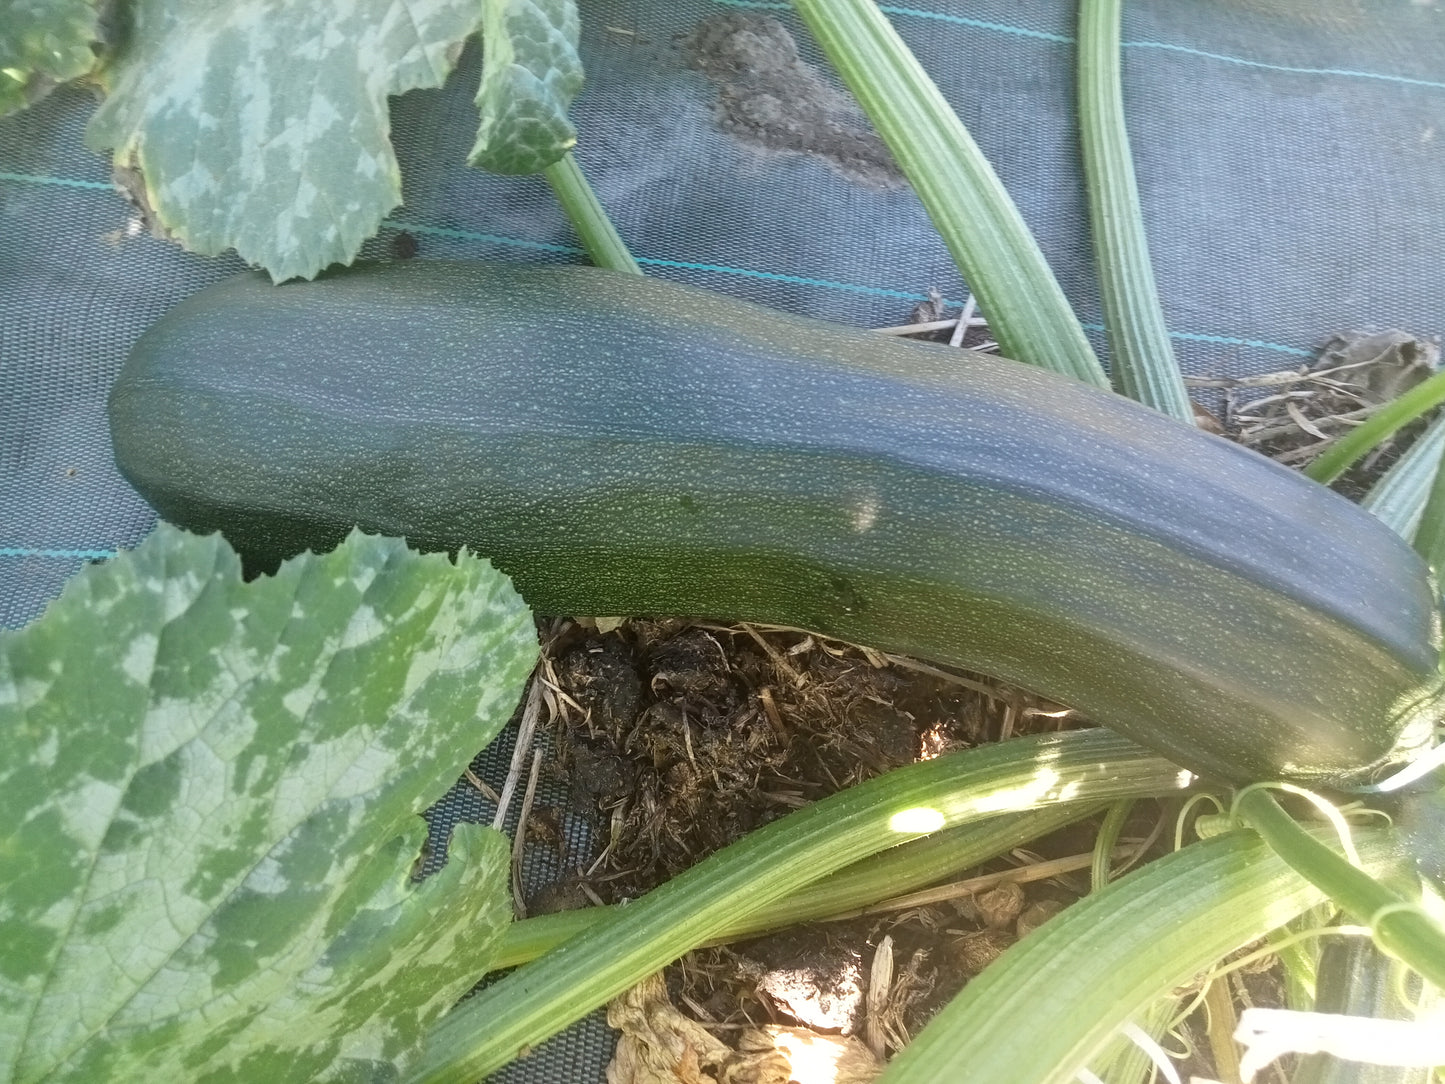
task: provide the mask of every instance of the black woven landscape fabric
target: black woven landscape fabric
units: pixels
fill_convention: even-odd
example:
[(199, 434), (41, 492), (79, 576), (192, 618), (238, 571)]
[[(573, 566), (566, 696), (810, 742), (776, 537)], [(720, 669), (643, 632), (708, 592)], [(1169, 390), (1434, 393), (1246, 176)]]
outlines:
[[(1240, 375), (1297, 366), (1332, 332), (1381, 326), (1438, 336), (1445, 322), (1445, 7), (1413, 0), (1130, 0), (1125, 11), (1124, 81), (1131, 138), (1161, 294), (1182, 363), (1191, 374)], [(956, 304), (967, 291), (911, 190), (896, 178), (788, 5), (707, 0), (581, 0), (588, 85), (574, 112), (581, 135), (577, 156), (646, 272), (846, 324), (899, 324), (932, 286)], [(37, 615), (78, 567), (138, 541), (154, 518), (112, 467), (104, 399), (130, 344), (170, 304), (242, 266), (235, 258), (202, 259), (151, 237), (111, 182), (109, 162), (83, 148), (82, 130), (96, 102), (88, 90), (65, 89), (0, 125), (0, 626), (17, 627)], [(1103, 347), (1074, 120), (1075, 6), (1063, 0), (921, 0), (884, 9), (952, 102), (1016, 199), (1079, 315)], [(404, 200), (363, 255), (387, 257), (403, 230), (415, 240), (418, 258), (579, 262), (579, 245), (540, 179), (487, 176), (464, 165), (476, 127), (477, 52), (469, 50), (444, 90), (414, 92), (393, 102), (393, 136), (403, 164)], [(596, 1019), (504, 1075), (515, 1082), (599, 1079), (610, 1041)], [(436, 827), (490, 813), (462, 787), (433, 813)], [(488, 772), (506, 763), (494, 750)]]

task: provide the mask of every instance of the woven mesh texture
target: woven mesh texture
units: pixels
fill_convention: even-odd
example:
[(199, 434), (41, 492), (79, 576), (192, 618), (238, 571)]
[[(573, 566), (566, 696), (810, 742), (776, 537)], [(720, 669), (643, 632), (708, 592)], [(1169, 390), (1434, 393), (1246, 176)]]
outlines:
[[(1124, 65), (1126, 106), (1160, 291), (1186, 372), (1239, 376), (1295, 365), (1335, 330), (1396, 326), (1426, 336), (1445, 330), (1445, 11), (1427, 0), (1136, 0), (1126, 7)], [(750, 146), (718, 126), (718, 87), (691, 63), (684, 41), (705, 21), (729, 12), (776, 18), (797, 37), (802, 60), (827, 67), (785, 4), (583, 0), (583, 53), (590, 81), (575, 111), (581, 137), (577, 157), (646, 271), (785, 309), (861, 326), (901, 323), (930, 286), (957, 302), (967, 290), (909, 188), (866, 182), (818, 154)], [(0, 625), (16, 627), (38, 614), (77, 567), (139, 541), (154, 518), (112, 466), (103, 402), (128, 348), (150, 322), (185, 295), (241, 267), (235, 258), (203, 259), (148, 236), (110, 183), (108, 162), (84, 149), (82, 131), (95, 102), (87, 91), (64, 88), (28, 111), (0, 122), (0, 604)], [(1012, 192), (1078, 313), (1103, 347), (1076, 146), (1072, 0), (929, 0), (927, 7), (884, 7), (941, 87)], [(463, 164), (475, 131), (476, 50), (468, 50), (444, 90), (414, 92), (393, 102), (393, 134), (404, 172), (404, 203), (362, 255), (384, 256), (401, 228), (416, 237), (421, 258), (579, 261), (579, 245), (540, 179), (488, 177)], [(509, 1082), (599, 1081), (611, 1040), (595, 1016), (499, 1077)], [(458, 818), (489, 820), (487, 803), (464, 781), (431, 814), (441, 836)], [(510, 753), (504, 740), (478, 760), (477, 774), (497, 786)], [(528, 869), (532, 886), (556, 870)]]

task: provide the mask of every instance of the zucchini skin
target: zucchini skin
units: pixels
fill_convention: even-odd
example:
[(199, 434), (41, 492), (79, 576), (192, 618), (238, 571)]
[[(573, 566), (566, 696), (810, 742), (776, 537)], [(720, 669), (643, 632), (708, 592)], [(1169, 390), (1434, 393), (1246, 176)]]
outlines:
[(109, 398), (118, 468), (164, 518), (194, 531), (220, 530), (254, 568), (337, 543), (354, 524), (431, 549), (468, 548), (494, 560), (538, 613), (694, 616), (790, 625), (998, 677), (1070, 706), (1204, 775), (1232, 782), (1276, 778), (1342, 786), (1379, 767), (1407, 726), (1417, 730), (1437, 714), (1441, 633), (1426, 567), (1400, 538), (1345, 499), (1245, 449), (1178, 423), (1124, 398), (1015, 362), (823, 324), (676, 284), (594, 269), (408, 261), (357, 267), (276, 288), (259, 273), (222, 281), (178, 305), (138, 340)]
[[(1325, 938), (1320, 951), (1314, 1012), (1399, 1021), (1417, 1021), (1434, 997), (1421, 1004), (1422, 989), (1415, 974), (1404, 975), (1403, 966), (1380, 951), (1371, 938)], [(1289, 1084), (1432, 1084), (1435, 1072), (1429, 1067), (1373, 1064), (1342, 1059), (1326, 1053), (1302, 1054)], [(1402, 1000), (1402, 992), (1412, 1003)]]

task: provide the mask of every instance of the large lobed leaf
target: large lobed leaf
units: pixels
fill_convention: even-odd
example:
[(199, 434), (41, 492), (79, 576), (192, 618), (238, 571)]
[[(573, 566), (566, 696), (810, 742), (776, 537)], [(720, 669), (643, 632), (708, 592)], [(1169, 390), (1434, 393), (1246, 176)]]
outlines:
[(134, 551), (77, 575), (43, 617), (21, 631), (0, 634), (0, 1081), (381, 1081), (403, 1073), (424, 1030), (484, 971), (506, 916), (506, 845), (491, 829), (458, 830), (450, 863), (421, 885), (409, 878), (426, 830), (419, 816), (508, 718), (538, 648), (529, 614), (504, 577), (476, 557), (417, 556), (401, 542), (355, 534), (334, 553), (291, 560), (274, 576), (243, 584), (237, 557), (218, 537), (200, 538), (163, 526)]
[(96, 65), (96, 55), (91, 46), (101, 37), (99, 24), (101, 0), (0, 0), (0, 116), (17, 110), (43, 96), (57, 85), (86, 74)]
[(298, 276), (309, 278), (333, 262), (349, 263), (400, 199), (399, 169), (389, 139), (388, 95), (441, 84), (482, 13), (476, 0), (326, 0), (310, 4), (276, 0), (134, 0), (114, 55), (102, 74), (110, 95), (91, 121), (87, 139), (96, 148), (114, 148), (117, 167), (140, 172), (143, 199), (164, 227), (194, 251), (214, 255), (232, 246), (244, 259), (267, 269), (277, 281)]
[(537, 173), (560, 160), (577, 143), (577, 134), (567, 115), (571, 103), (583, 85), (584, 72), (577, 50), (579, 23), (575, 0), (483, 0), (483, 34), (484, 66), (476, 101), (480, 116), (478, 136), (469, 160), (472, 165), (503, 174)]

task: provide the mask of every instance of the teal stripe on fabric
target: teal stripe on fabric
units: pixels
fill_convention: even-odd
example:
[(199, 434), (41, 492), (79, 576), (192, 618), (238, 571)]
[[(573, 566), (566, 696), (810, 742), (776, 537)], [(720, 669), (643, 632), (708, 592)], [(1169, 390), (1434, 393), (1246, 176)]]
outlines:
[[(1121, 42), (1123, 48), (1165, 50), (1233, 64), (1289, 73), (1366, 79), (1403, 85), (1445, 90), (1445, 82), (1363, 70), (1289, 66), (1213, 52), (1166, 42), (1139, 40)], [(879, 9), (890, 14), (942, 22), (1058, 44), (1076, 44), (1075, 37), (1036, 30), (1026, 27), (908, 7), (880, 4)], [(788, 10), (792, 5), (761, 0), (715, 0), (726, 6), (775, 10)]]
[(114, 185), (107, 183), (16, 173), (0, 172), (0, 181), (5, 181), (90, 190), (115, 191)]
[[(793, 284), (816, 286), (872, 296), (915, 301), (926, 301), (925, 295), (792, 275), (730, 267), (730, 266), (655, 258), (637, 257), (639, 263), (654, 266), (722, 273)], [(961, 302), (945, 300), (946, 304), (961, 305)]]
[[(879, 4), (879, 9), (889, 14), (927, 19), (1061, 44), (1072, 44), (1076, 40), (1069, 36), (1034, 30), (1024, 27), (921, 9)], [(789, 10), (792, 5), (788, 3), (767, 2), (763, 0), (715, 0), (727, 6), (754, 9), (779, 10)]]
[[(644, 257), (636, 257), (640, 264), (686, 270), (691, 270), (830, 289), (862, 295), (912, 301), (926, 300), (925, 295), (816, 278), (784, 274), (715, 264)], [(584, 251), (577, 247), (538, 242), (481, 232), (425, 225), (388, 219), (382, 223), (382, 228), (500, 245), (508, 247), (573, 256), (585, 255)], [(1314, 357), (1310, 351), (1261, 340), (1171, 331), (1171, 337), (1181, 340), (1250, 347), (1303, 357)], [(11, 173), (0, 173), (0, 180), (83, 189), (113, 191), (110, 186), (93, 182)], [(1104, 331), (1101, 324), (1084, 324), (1089, 330)], [(958, 307), (962, 302), (945, 298), (945, 304)], [(34, 555), (9, 553), (0, 548), (0, 556)]]
[(0, 546), (0, 557), (10, 557), (23, 558), (36, 557), (72, 560), (93, 560), (114, 558), (117, 551), (110, 550), (73, 549), (33, 547)]
[[(837, 281), (812, 278), (721, 265), (636, 256), (637, 263), (646, 265), (720, 273), (763, 280), (821, 287), (874, 296), (915, 301), (926, 301), (925, 295), (858, 285)], [(496, 235), (455, 229), (430, 227), (387, 219), (382, 227), (422, 234), (435, 235), (573, 255), (585, 255), (584, 250), (574, 247), (533, 242)], [(958, 306), (962, 302), (947, 302)]]
[[(1262, 340), (1199, 333), (1177, 332), (1169, 332), (1169, 337), (1175, 340), (1247, 347), (1277, 352), (1312, 359), (1316, 352)], [(1082, 323), (1082, 327), (1089, 331), (1100, 333), (1106, 332), (1105, 326), (1098, 323)]]
[(1260, 340), (1213, 335), (1178, 332), (1171, 332), (1169, 337), (1179, 340), (1215, 344), (1241, 346), (1277, 352), (1310, 359), (1315, 358), (1315, 352), (1308, 350)]
[(486, 233), (450, 228), (434, 227), (388, 219), (382, 222), (382, 227), (425, 235), (498, 244), (511, 247), (569, 255), (585, 255), (585, 250), (576, 247), (531, 241)]
[(886, 13), (940, 21), (1058, 44), (1072, 44), (1076, 41), (1073, 37), (1021, 27), (918, 9), (883, 4), (878, 6)]
[(1445, 90), (1445, 82), (1426, 80), (1398, 75), (1347, 69), (1301, 67), (1282, 65), (1216, 53), (1171, 43), (1148, 41), (1126, 41), (1122, 43), (1124, 48), (1149, 49), (1174, 52), (1238, 65), (1296, 74), (1333, 76), (1364, 79), (1387, 82), (1402, 85)]
[[(1315, 350), (1302, 350), (1298, 347), (1287, 347), (1282, 343), (1270, 343), (1262, 338), (1236, 338), (1232, 335), (1206, 335), (1188, 331), (1169, 331), (1169, 338), (1175, 338), (1183, 343), (1210, 343), (1228, 347), (1252, 347), (1256, 350), (1272, 350), (1277, 354), (1290, 354), (1294, 357), (1315, 357)], [(1105, 331), (1104, 324), (1083, 324), (1084, 331), (1098, 331), (1101, 335)]]

